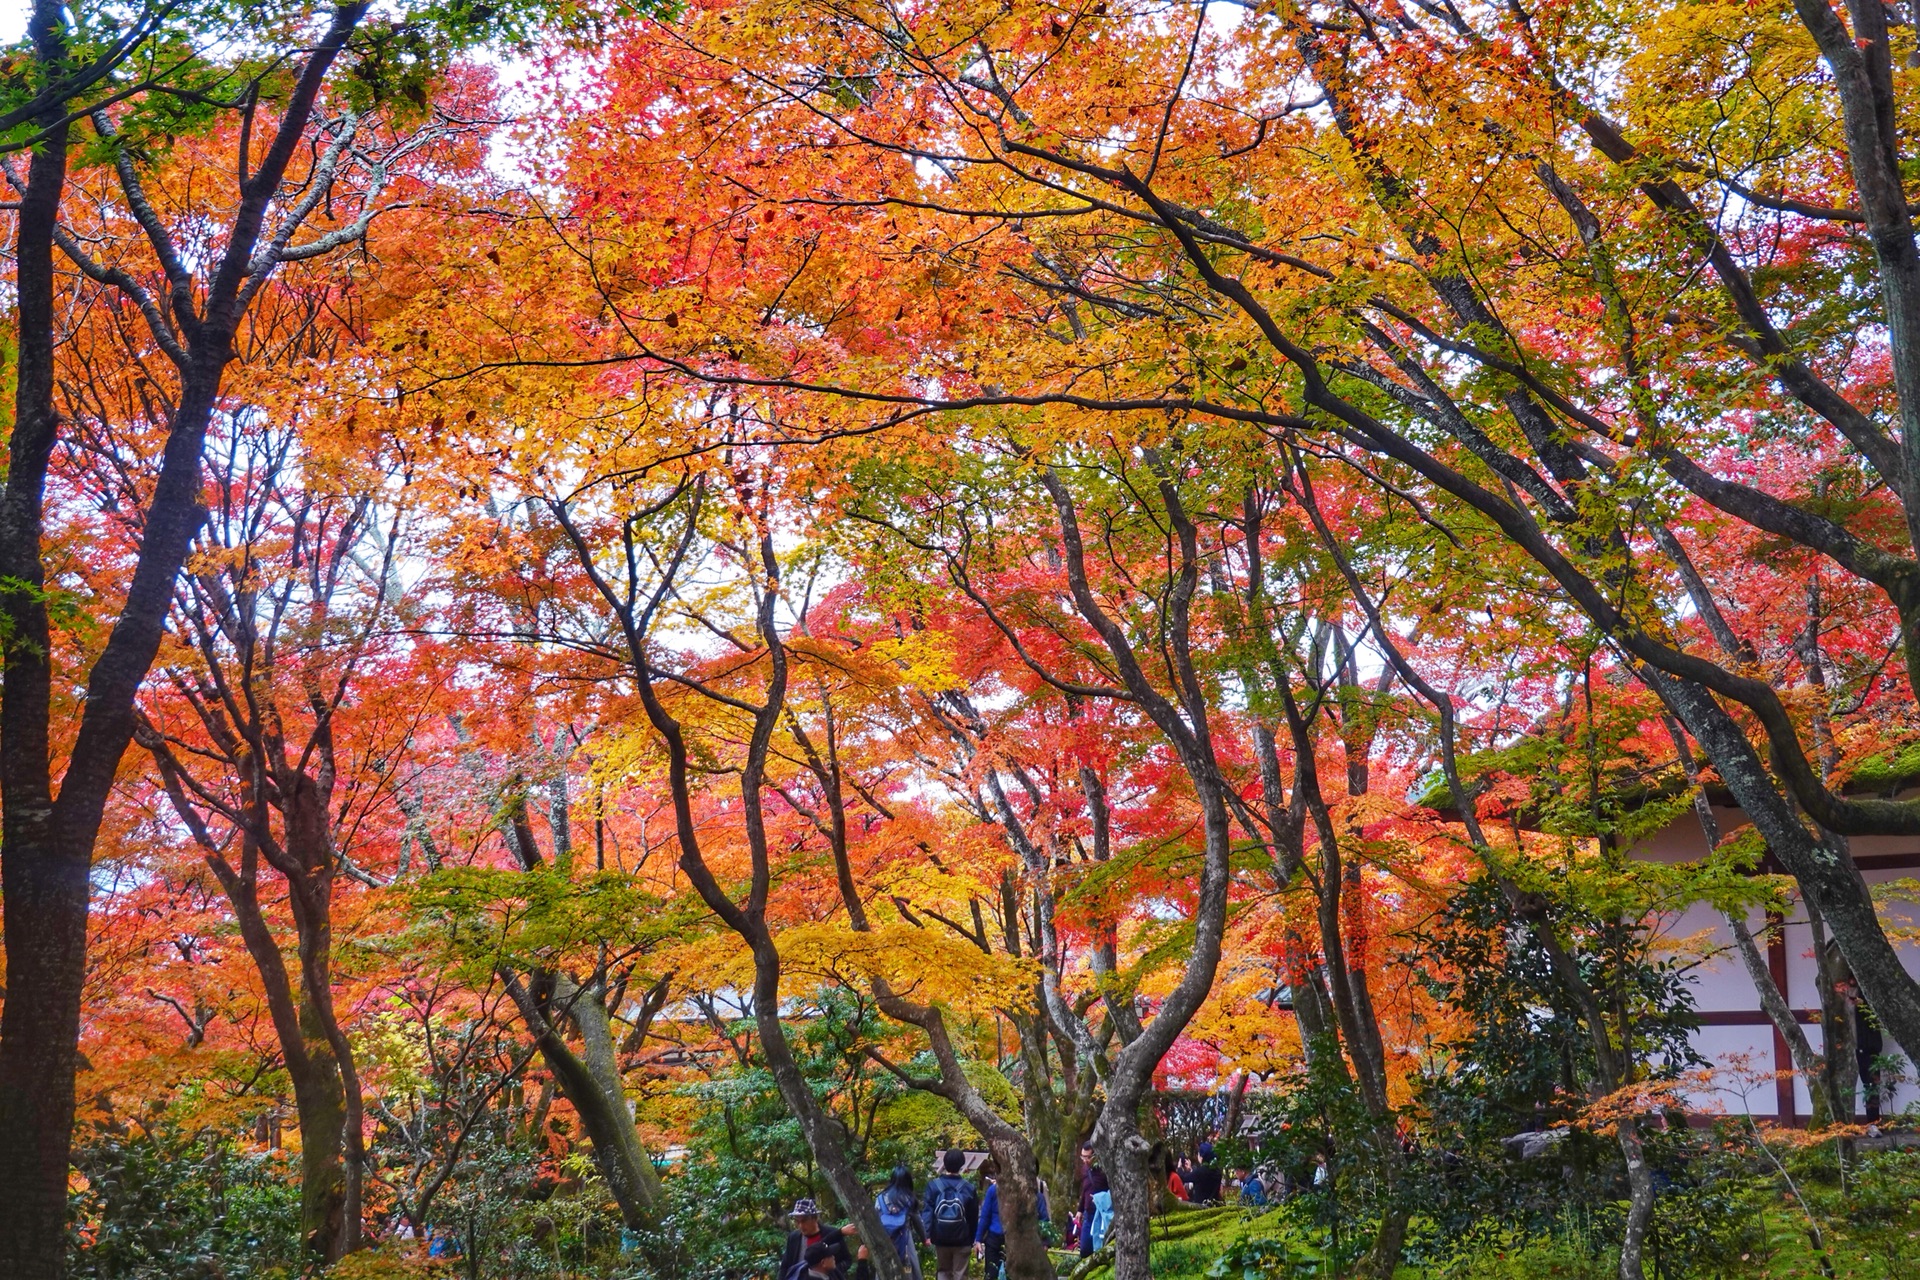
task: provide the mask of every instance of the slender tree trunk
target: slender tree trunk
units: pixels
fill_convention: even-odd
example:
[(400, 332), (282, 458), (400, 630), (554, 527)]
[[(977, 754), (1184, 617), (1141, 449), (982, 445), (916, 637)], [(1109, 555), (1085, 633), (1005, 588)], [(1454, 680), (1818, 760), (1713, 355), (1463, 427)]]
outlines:
[(347, 1120), (344, 1087), (303, 967), (301, 994), (298, 998), (283, 955), (258, 903), (256, 873), (257, 855), (249, 839), (237, 873), (216, 856), (207, 860), (224, 887), (244, 943), (259, 975), (293, 1090), (301, 1137), (301, 1202), (300, 1235), (305, 1247), (323, 1262), (337, 1261), (347, 1250), (347, 1184), (344, 1149)]
[(1818, 983), (1823, 1037), (1822, 1069), (1818, 1081), (1819, 1091), (1825, 1095), (1826, 1108), (1833, 1122), (1847, 1126), (1855, 1120), (1858, 1079), (1858, 1064), (1852, 1002), (1845, 993), (1852, 980), (1843, 955), (1828, 939), (1816, 909), (1808, 908)]
[(763, 1054), (784, 1102), (800, 1126), (809, 1149), (837, 1199), (849, 1214), (880, 1280), (908, 1280), (909, 1273), (883, 1229), (873, 1198), (861, 1179), (848, 1148), (846, 1128), (820, 1105), (793, 1055), (779, 1016), (780, 957), (763, 927), (758, 927), (758, 936), (750, 939), (755, 963), (754, 1016)]
[(1655, 1188), (1651, 1170), (1646, 1161), (1636, 1117), (1628, 1116), (1619, 1121), (1618, 1140), (1625, 1162), (1629, 1186), (1629, 1209), (1623, 1230), (1619, 1270), (1620, 1280), (1644, 1280), (1643, 1250), (1654, 1207)]

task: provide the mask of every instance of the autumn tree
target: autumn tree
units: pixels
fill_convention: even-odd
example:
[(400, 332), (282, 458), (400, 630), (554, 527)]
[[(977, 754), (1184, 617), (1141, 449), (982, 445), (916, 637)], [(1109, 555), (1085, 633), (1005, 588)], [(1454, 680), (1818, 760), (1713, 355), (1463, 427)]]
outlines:
[[(393, 625), (403, 514), (385, 510), (375, 501), (386, 477), (355, 468), (328, 478), (322, 461), (303, 450), (293, 429), (223, 439), (212, 460), (215, 494), (176, 596), (173, 648), (161, 658), (157, 691), (145, 699), (135, 739), (149, 752), (176, 815), (223, 888), (260, 978), (299, 1110), (302, 1141), (302, 1237), (322, 1259), (333, 1261), (360, 1244), (366, 1181), (364, 1097), (332, 977), (335, 885), (347, 873), (371, 876), (352, 859), (355, 836), (393, 803), (383, 763), (407, 745), (407, 719), (387, 720), (368, 686), (399, 668), (384, 645)], [(293, 924), (293, 973), (263, 896), (262, 870), (279, 873)]]
[[(636, 224), (667, 228), (641, 191), (607, 192), (604, 167), (617, 155), (670, 167), (673, 148), (750, 118), (755, 144), (709, 165), (730, 192), (706, 226), (666, 230), (674, 244), (711, 238), (726, 269), (671, 275), (706, 300), (698, 324), (671, 325), (615, 272), (601, 273), (602, 295), (628, 319), (591, 353), (744, 385), (841, 397), (841, 414), (880, 423), (987, 404), (1199, 415), (1272, 441), (1309, 440), (1383, 483), (1488, 529), (1630, 656), (1811, 901), (1893, 1037), (1920, 1043), (1920, 990), (1900, 966), (1844, 845), (1846, 837), (1909, 833), (1917, 822), (1905, 800), (1847, 793), (1845, 756), (1820, 764), (1823, 737), (1882, 754), (1905, 740), (1908, 674), (1864, 665), (1819, 718), (1790, 693), (1807, 670), (1713, 635), (1715, 598), (1736, 590), (1685, 563), (1720, 530), (1758, 531), (1880, 602), (1864, 630), (1905, 654), (1911, 550), (1901, 455), (1911, 229), (1895, 214), (1906, 31), (1875, 6), (1485, 9), (1326, 5), (1212, 25), (1202, 9), (1172, 27), (1125, 5), (914, 20), (856, 10), (701, 12), (666, 37), (681, 74), (669, 97), (648, 99), (657, 134), (585, 133), (580, 173), (598, 202)], [(873, 360), (870, 335), (905, 324), (914, 290), (929, 299), (907, 364)], [(810, 72), (771, 76), (735, 36), (749, 12), (784, 36), (760, 45)], [(1716, 106), (1725, 95), (1795, 104), (1784, 134)], [(814, 21), (836, 33), (836, 62), (807, 59)], [(809, 228), (785, 246), (744, 228), (783, 220)], [(651, 83), (640, 63), (614, 58), (619, 88)], [(1828, 287), (1848, 272), (1876, 282), (1867, 292)]]
[[(416, 97), (453, 51), (481, 39), (528, 34), (542, 6), (476, 9), (461, 4), (408, 6), (370, 20), (368, 4), (272, 6), (254, 15), (246, 50), (214, 42), (231, 31), (231, 15), (219, 7), (176, 6), (73, 14), (58, 0), (35, 3), (28, 22), (24, 103), (5, 117), (31, 158), (15, 183), (16, 401), (6, 491), (0, 499), (0, 564), (10, 648), (0, 706), (0, 800), (3, 804), (8, 999), (0, 1031), (0, 1118), (18, 1138), (0, 1161), (0, 1261), (21, 1277), (60, 1275), (79, 994), (84, 970), (88, 867), (116, 767), (134, 732), (134, 695), (158, 648), (176, 578), (199, 524), (202, 447), (222, 400), (238, 334), (257, 295), (286, 263), (319, 259), (360, 238), (381, 207), (387, 176), (379, 150), (357, 147), (368, 112), (384, 99)], [(53, 668), (43, 546), (62, 431), (54, 390), (58, 360), (57, 299), (67, 285), (111, 293), (145, 322), (138, 349), (160, 366), (158, 467), (143, 504), (139, 545), (123, 587), (97, 607), (115, 620), (103, 645), (69, 681), (89, 690), (72, 728), (54, 723)], [(61, 209), (77, 127), (113, 198), (113, 241), (96, 241), (97, 226), (63, 222)], [(166, 149), (184, 134), (217, 142), (228, 159), (222, 183), (203, 182), (171, 203), (154, 183)]]

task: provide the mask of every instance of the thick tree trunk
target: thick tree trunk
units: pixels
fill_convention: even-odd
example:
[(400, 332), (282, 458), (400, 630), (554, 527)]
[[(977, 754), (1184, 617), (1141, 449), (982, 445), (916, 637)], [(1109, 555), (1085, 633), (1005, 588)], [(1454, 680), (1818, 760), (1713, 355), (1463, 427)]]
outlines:
[[(657, 1172), (639, 1141), (615, 1061), (606, 1012), (592, 991), (543, 973), (533, 976), (531, 989), (515, 975), (503, 974), (509, 991), (532, 1032), (559, 1092), (573, 1105), (599, 1169), (617, 1203), (624, 1223), (633, 1230), (644, 1226), (658, 1207), (660, 1190)], [(563, 1010), (582, 1029), (583, 1053), (576, 1055), (556, 1024)], [(596, 1053), (596, 1039), (604, 1042)]]
[(1111, 1093), (1096, 1133), (1097, 1150), (1108, 1176), (1112, 1207), (1111, 1235), (1115, 1280), (1149, 1280), (1152, 1274), (1150, 1259), (1151, 1219), (1159, 1203), (1160, 1182), (1156, 1171), (1149, 1168), (1148, 1158), (1152, 1146), (1137, 1124), (1142, 1092)]
[[(4, 899), (8, 996), (0, 1024), (0, 1226), (0, 1274), (11, 1280), (57, 1280), (65, 1271), (65, 1221), (81, 993), (85, 979), (88, 876), (105, 806), (136, 725), (134, 698), (158, 651), (176, 580), (199, 524), (204, 444), (246, 301), (244, 289), (268, 210), (305, 129), (329, 68), (366, 11), (364, 2), (335, 7), (329, 28), (305, 61), (277, 131), (250, 178), (207, 291), (206, 313), (193, 332), (126, 596), (101, 651), (86, 676), (86, 693), (56, 800), (53, 794), (50, 742), (51, 680), (41, 557), (45, 476), (58, 427), (53, 410), (53, 235), (66, 167), (68, 102), (50, 103), (19, 211), (15, 282), (20, 337), (16, 411), (4, 492), (0, 497), (0, 581), (15, 585), (0, 596), (12, 633), (0, 700), (0, 897)], [(63, 6), (37, 0), (28, 27), (42, 89), (68, 69)]]
[(604, 985), (596, 982), (569, 1005), (582, 1039), (582, 1061), (617, 1122), (622, 1161), (631, 1171), (640, 1201), (649, 1214), (659, 1206), (662, 1190), (659, 1174), (635, 1127), (633, 1110), (619, 1062)]
[[(55, 1280), (64, 1273), (68, 1165), (70, 1161), (91, 843), (55, 825), (49, 747), (52, 672), (41, 556), (42, 488), (58, 425), (54, 410), (53, 234), (66, 175), (68, 131), (59, 102), (39, 122), (46, 134), (32, 156), (17, 215), (14, 288), (17, 325), (16, 398), (5, 487), (0, 494), (0, 582), (16, 585), (0, 594), (9, 634), (0, 687), (0, 906), (4, 914), (6, 1004), (0, 1018), (0, 1249), (0, 1274), (20, 1280)], [(37, 0), (29, 26), (42, 89), (65, 69), (64, 18), (60, 4)]]
[(289, 1075), (293, 1087), (301, 1141), (301, 1204), (300, 1235), (310, 1253), (327, 1264), (339, 1260), (348, 1250), (348, 1198), (344, 1151), (348, 1116), (339, 1071), (313, 1003), (303, 1000), (299, 1020), (311, 1052), (303, 1054), (302, 1067), (294, 1069), (289, 1055)]

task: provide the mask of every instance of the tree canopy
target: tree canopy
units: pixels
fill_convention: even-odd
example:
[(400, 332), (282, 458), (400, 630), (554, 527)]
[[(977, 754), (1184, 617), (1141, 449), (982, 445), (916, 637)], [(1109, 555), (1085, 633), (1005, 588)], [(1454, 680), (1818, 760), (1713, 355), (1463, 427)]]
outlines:
[[(693, 0), (685, 4), (35, 3), (0, 90), (11, 412), (0, 514), (1, 1273), (31, 1280), (87, 1275), (771, 1276), (792, 1201), (816, 1197), (882, 1280), (919, 1274), (884, 1226), (880, 1182), (951, 1147), (989, 1153), (1008, 1277), (1174, 1274), (1168, 1242), (1205, 1235), (1212, 1275), (1395, 1274), (1473, 1264), (1473, 1249), (1571, 1239), (1623, 1278), (1740, 1273), (1749, 1205), (1784, 1192), (1823, 1273), (1911, 1232), (1911, 1167), (1874, 1151), (1920, 1043), (1910, 847), (1920, 820), (1920, 247), (1907, 194), (1920, 52), (1913, 6), (1859, 0), (1615, 3)], [(1167, 1173), (1200, 1143), (1295, 1195), (1267, 1218), (1185, 1218)], [(1084, 1262), (1051, 1250), (1093, 1201), (1083, 1142), (1106, 1182), (1112, 1228)], [(1714, 1055), (1721, 1026), (1772, 1038), (1771, 1061)], [(1805, 1132), (1751, 1118), (1803, 1088)], [(1743, 1010), (1699, 1007), (1707, 981), (1740, 989)]]

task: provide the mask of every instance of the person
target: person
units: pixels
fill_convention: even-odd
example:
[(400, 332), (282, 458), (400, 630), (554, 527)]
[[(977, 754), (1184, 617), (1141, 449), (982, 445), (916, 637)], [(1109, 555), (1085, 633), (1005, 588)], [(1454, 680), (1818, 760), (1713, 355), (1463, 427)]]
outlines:
[(965, 1164), (964, 1153), (950, 1148), (942, 1158), (943, 1173), (929, 1181), (922, 1214), (926, 1234), (935, 1251), (937, 1280), (964, 1280), (979, 1215), (979, 1197), (973, 1186), (959, 1176)]
[(842, 1269), (839, 1264), (840, 1253), (823, 1241), (817, 1241), (805, 1249), (791, 1273), (783, 1276), (781, 1280), (872, 1280), (873, 1270), (865, 1245), (860, 1248), (858, 1258), (850, 1268)]
[(1268, 1204), (1264, 1180), (1257, 1169), (1250, 1170), (1242, 1169), (1237, 1177), (1240, 1183), (1240, 1203), (1245, 1207), (1264, 1208)]
[(1083, 1257), (1090, 1255), (1096, 1246), (1092, 1243), (1095, 1214), (1094, 1195), (1110, 1191), (1109, 1179), (1099, 1165), (1091, 1143), (1082, 1144), (1080, 1155), (1084, 1169), (1082, 1181), (1080, 1212), (1077, 1230), (1079, 1254)]
[(881, 1222), (900, 1257), (907, 1265), (914, 1280), (922, 1280), (922, 1269), (918, 1246), (924, 1239), (924, 1231), (916, 1211), (917, 1195), (910, 1169), (901, 1163), (894, 1168), (889, 1183), (876, 1199), (876, 1206)]
[(795, 1203), (788, 1216), (794, 1225), (787, 1237), (780, 1267), (775, 1274), (785, 1280), (791, 1275), (802, 1274), (799, 1269), (807, 1250), (817, 1243), (823, 1244), (834, 1253), (836, 1262), (843, 1276), (852, 1273), (854, 1260), (842, 1229), (822, 1225), (818, 1203), (810, 1198), (800, 1198)]
[(1222, 1177), (1220, 1170), (1213, 1164), (1214, 1148), (1210, 1142), (1202, 1142), (1198, 1149), (1200, 1163), (1192, 1169), (1186, 1180), (1189, 1201), (1202, 1205), (1217, 1205), (1221, 1203)]
[(1163, 1171), (1167, 1181), (1167, 1185), (1175, 1200), (1188, 1203), (1187, 1189), (1179, 1171), (1177, 1158), (1171, 1149), (1160, 1145), (1149, 1156), (1149, 1166)]
[(1000, 1212), (1000, 1201), (997, 1177), (989, 1172), (987, 1176), (987, 1186), (981, 1201), (974, 1238), (974, 1252), (982, 1258), (984, 1280), (998, 1280), (1000, 1269), (1004, 1259), (1005, 1234)]

